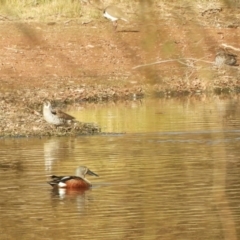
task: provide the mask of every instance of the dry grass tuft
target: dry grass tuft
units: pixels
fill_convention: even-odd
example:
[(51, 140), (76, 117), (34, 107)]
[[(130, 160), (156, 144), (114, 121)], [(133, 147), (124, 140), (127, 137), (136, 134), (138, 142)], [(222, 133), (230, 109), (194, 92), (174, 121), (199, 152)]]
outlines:
[(80, 17), (82, 13), (82, 6), (80, 1), (64, 0), (38, 0), (32, 1), (34, 0), (20, 0), (22, 1), (14, 0), (5, 0), (1, 6), (0, 13), (8, 16), (8, 18), (13, 19), (29, 20), (40, 21), (48, 20), (50, 18), (67, 18)]

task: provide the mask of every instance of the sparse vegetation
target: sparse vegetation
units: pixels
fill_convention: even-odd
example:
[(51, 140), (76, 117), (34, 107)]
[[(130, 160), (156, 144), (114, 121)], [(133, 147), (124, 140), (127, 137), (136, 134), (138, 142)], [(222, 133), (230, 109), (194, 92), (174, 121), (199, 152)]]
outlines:
[(41, 21), (45, 21), (50, 19), (67, 18), (75, 18), (81, 16), (81, 5), (80, 1), (64, 0), (59, 0), (61, 1), (55, 0), (20, 0), (22, 1), (16, 0), (8, 0), (2, 1), (1, 8), (1, 14), (2, 14), (10, 19), (23, 20)]

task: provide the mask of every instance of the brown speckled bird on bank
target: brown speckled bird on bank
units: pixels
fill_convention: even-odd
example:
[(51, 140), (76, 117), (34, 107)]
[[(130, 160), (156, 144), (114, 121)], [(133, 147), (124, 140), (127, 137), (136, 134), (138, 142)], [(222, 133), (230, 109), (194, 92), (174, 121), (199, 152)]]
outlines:
[(75, 118), (72, 116), (58, 109), (53, 109), (50, 102), (49, 101), (45, 101), (43, 105), (43, 116), (46, 121), (51, 124), (58, 126), (64, 125), (74, 120)]

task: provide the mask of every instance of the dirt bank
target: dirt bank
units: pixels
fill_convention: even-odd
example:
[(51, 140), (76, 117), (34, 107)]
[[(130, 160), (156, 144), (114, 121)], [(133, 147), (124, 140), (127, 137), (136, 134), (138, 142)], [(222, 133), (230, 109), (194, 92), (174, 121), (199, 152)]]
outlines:
[(239, 90), (239, 68), (226, 66), (220, 69), (216, 68), (213, 63), (216, 51), (222, 44), (226, 44), (237, 47), (239, 42), (239, 30), (238, 25), (234, 20), (213, 25), (211, 20), (233, 14), (234, 10), (225, 8), (224, 10), (200, 14), (194, 19), (192, 14), (184, 15), (182, 21), (172, 19), (167, 22), (157, 20), (145, 21), (137, 21), (133, 23), (120, 23), (116, 33), (113, 29), (111, 23), (104, 21), (94, 21), (84, 24), (72, 19), (43, 23), (24, 21), (15, 22), (2, 19), (0, 23), (0, 117), (1, 121), (0, 136), (35, 136), (81, 134), (91, 134), (100, 132), (100, 126), (80, 123), (75, 129), (54, 129), (42, 120), (41, 111), (43, 100), (47, 99), (58, 105), (63, 106), (72, 102), (93, 101), (107, 101), (111, 100), (143, 98), (146, 94), (157, 93), (163, 96), (174, 94), (199, 94), (217, 91), (218, 93), (224, 90), (235, 92)]

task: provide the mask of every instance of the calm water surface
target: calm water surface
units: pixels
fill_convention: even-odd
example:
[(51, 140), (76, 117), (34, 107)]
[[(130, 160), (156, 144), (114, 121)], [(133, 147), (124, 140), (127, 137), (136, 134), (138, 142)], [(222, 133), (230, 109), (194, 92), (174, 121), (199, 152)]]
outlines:
[[(113, 104), (87, 105), (80, 109), (69, 109), (67, 111), (83, 121), (100, 123), (104, 132), (125, 132), (127, 134), (99, 136), (82, 136), (73, 138), (17, 139), (0, 140), (0, 161), (17, 161), (18, 165), (15, 169), (0, 167), (0, 239), (138, 239), (237, 239), (240, 234), (240, 156), (239, 152), (240, 142), (240, 109), (238, 100), (222, 100), (214, 97), (213, 99), (189, 99), (175, 100), (151, 99)], [(93, 184), (93, 189), (83, 192), (54, 192), (46, 182), (50, 174), (74, 174), (75, 168), (80, 165), (86, 165), (100, 177), (89, 177)]]

